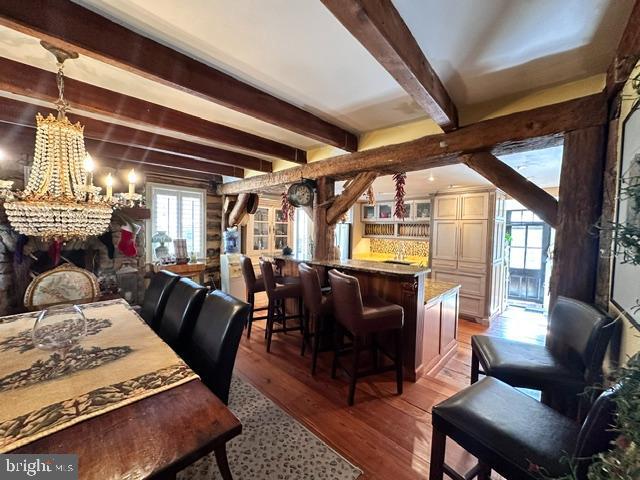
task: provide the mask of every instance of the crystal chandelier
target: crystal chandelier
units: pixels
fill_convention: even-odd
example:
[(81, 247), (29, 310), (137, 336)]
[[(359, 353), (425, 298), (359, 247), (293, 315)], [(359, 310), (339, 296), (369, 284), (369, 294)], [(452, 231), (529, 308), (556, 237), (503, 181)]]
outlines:
[(4, 207), (10, 224), (19, 233), (44, 239), (60, 241), (103, 234), (108, 229), (115, 204), (114, 199), (100, 195), (101, 188), (93, 185), (92, 167), (87, 168), (85, 162), (90, 159), (85, 150), (83, 134), (84, 127), (78, 123), (72, 124), (65, 115), (69, 104), (64, 98), (64, 86), (63, 63), (69, 58), (77, 58), (77, 54), (64, 51), (42, 41), (44, 47), (56, 56), (58, 69), (57, 78), (59, 97), (55, 103), (58, 112), (57, 118), (50, 114), (45, 117), (38, 113), (35, 118), (37, 126), (34, 159), (26, 186), (22, 192), (10, 191), (13, 182), (0, 181), (0, 197), (5, 198)]

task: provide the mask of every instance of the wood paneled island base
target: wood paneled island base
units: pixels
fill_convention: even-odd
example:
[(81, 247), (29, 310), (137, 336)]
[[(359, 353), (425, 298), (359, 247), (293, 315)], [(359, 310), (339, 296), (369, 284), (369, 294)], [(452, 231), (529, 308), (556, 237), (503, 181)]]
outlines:
[[(360, 284), (362, 296), (375, 296), (404, 307), (403, 345), (404, 355), (404, 374), (406, 379), (414, 381), (429, 370), (442, 363), (442, 359), (446, 358), (456, 350), (458, 286), (449, 283), (446, 291), (442, 291), (443, 282), (438, 282), (441, 286), (436, 295), (425, 299), (425, 291), (430, 295), (435, 291), (429, 288), (431, 281), (427, 276), (431, 269), (418, 266), (359, 260), (331, 260), (325, 261), (276, 254), (268, 256), (281, 268), (283, 276), (298, 276), (298, 264), (304, 262), (318, 269), (321, 280), (326, 279), (328, 270), (335, 269), (356, 277)], [(439, 304), (442, 300), (447, 300), (447, 306), (439, 311), (449, 312), (453, 306), (456, 314), (452, 317), (454, 325), (448, 325), (444, 328), (435, 328), (436, 324), (432, 309), (429, 324), (425, 325), (425, 302), (431, 310), (435, 304)], [(443, 349), (440, 348), (442, 331), (450, 337)], [(297, 305), (293, 302), (287, 305), (287, 310), (294, 314)], [(438, 348), (427, 348), (437, 342)]]

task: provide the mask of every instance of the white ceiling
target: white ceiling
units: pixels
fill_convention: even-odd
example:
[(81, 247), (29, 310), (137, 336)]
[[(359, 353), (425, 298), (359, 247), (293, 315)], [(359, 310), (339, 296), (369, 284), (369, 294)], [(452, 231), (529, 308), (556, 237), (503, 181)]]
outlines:
[[(74, 0), (132, 29), (355, 132), (363, 132), (414, 120), (425, 116), (396, 82), (318, 0)], [(545, 86), (604, 72), (610, 61), (634, 0), (446, 0), (393, 0), (398, 9), (459, 108), (519, 91)], [(285, 130), (173, 88), (165, 86), (93, 59), (84, 56), (65, 65), (67, 76), (166, 106), (305, 149), (318, 145), (317, 141)], [(0, 56), (54, 71), (53, 58), (39, 46), (37, 39), (0, 26)]]
[[(318, 115), (357, 132), (363, 132), (420, 118), (425, 116), (396, 82), (318, 0), (81, 0), (76, 1), (81, 4), (147, 36), (159, 41)], [(629, 0), (485, 0), (481, 2), (468, 0), (394, 0), (395, 4), (459, 107), (521, 91), (604, 72), (610, 60), (633, 2)], [(67, 66), (67, 74), (74, 78), (162, 104), (303, 148), (309, 148), (317, 142), (160, 84), (83, 56)], [(37, 45), (37, 39), (0, 27), (0, 55), (50, 70), (54, 68), (51, 57)]]
[(634, 2), (630, 0), (446, 0), (392, 0), (455, 102), (459, 105), (473, 104), (524, 91), (581, 78), (606, 71), (619, 40)]
[[(458, 164), (454, 165), (407, 173), (405, 188), (405, 195), (409, 198), (413, 198), (445, 192), (451, 188), (458, 188), (487, 186), (492, 185), (486, 179), (465, 165)], [(562, 146), (501, 156), (499, 158), (535, 184), (542, 188), (551, 188), (559, 186), (560, 172), (562, 160)], [(391, 175), (376, 178), (372, 186), (377, 200), (388, 200), (393, 199), (395, 192), (395, 185)], [(342, 191), (343, 181), (335, 185), (338, 192)]]

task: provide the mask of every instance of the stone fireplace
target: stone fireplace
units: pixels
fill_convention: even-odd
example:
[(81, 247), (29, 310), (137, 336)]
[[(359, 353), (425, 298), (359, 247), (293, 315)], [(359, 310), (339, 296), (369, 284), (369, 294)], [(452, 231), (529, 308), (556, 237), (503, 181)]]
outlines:
[[(101, 291), (104, 295), (117, 294), (135, 304), (142, 300), (144, 286), (145, 260), (146, 256), (144, 230), (136, 236), (137, 256), (128, 258), (118, 250), (117, 245), (120, 239), (120, 225), (112, 221), (110, 229), (112, 233), (113, 252), (110, 256), (110, 248), (98, 238), (92, 237), (86, 240), (76, 240), (63, 243), (60, 263), (68, 262), (92, 272), (98, 277)], [(18, 236), (11, 228), (6, 219), (0, 218), (0, 316), (16, 313), (24, 311), (23, 300), (25, 290), (33, 277), (55, 267), (49, 253), (49, 244), (35, 239), (29, 239), (22, 247), (19, 243)]]

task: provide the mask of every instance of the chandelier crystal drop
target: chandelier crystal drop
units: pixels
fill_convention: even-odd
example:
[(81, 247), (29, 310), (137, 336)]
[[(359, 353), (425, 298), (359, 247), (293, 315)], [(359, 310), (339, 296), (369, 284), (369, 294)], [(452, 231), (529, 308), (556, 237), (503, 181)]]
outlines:
[(74, 54), (62, 51), (43, 42), (43, 46), (52, 52), (58, 60), (58, 81), (59, 97), (55, 104), (58, 111), (57, 118), (50, 114), (46, 117), (36, 114), (36, 134), (34, 158), (27, 183), (23, 191), (14, 193), (10, 190), (12, 182), (0, 181), (0, 197), (5, 198), (4, 207), (11, 226), (19, 233), (48, 240), (67, 240), (99, 235), (107, 231), (110, 223), (115, 201), (99, 194), (102, 188), (93, 186), (92, 175), (87, 172), (85, 160), (87, 156), (84, 143), (84, 127), (78, 123), (72, 124), (65, 115), (69, 105), (63, 96), (64, 86), (63, 63), (68, 58), (75, 58)]

